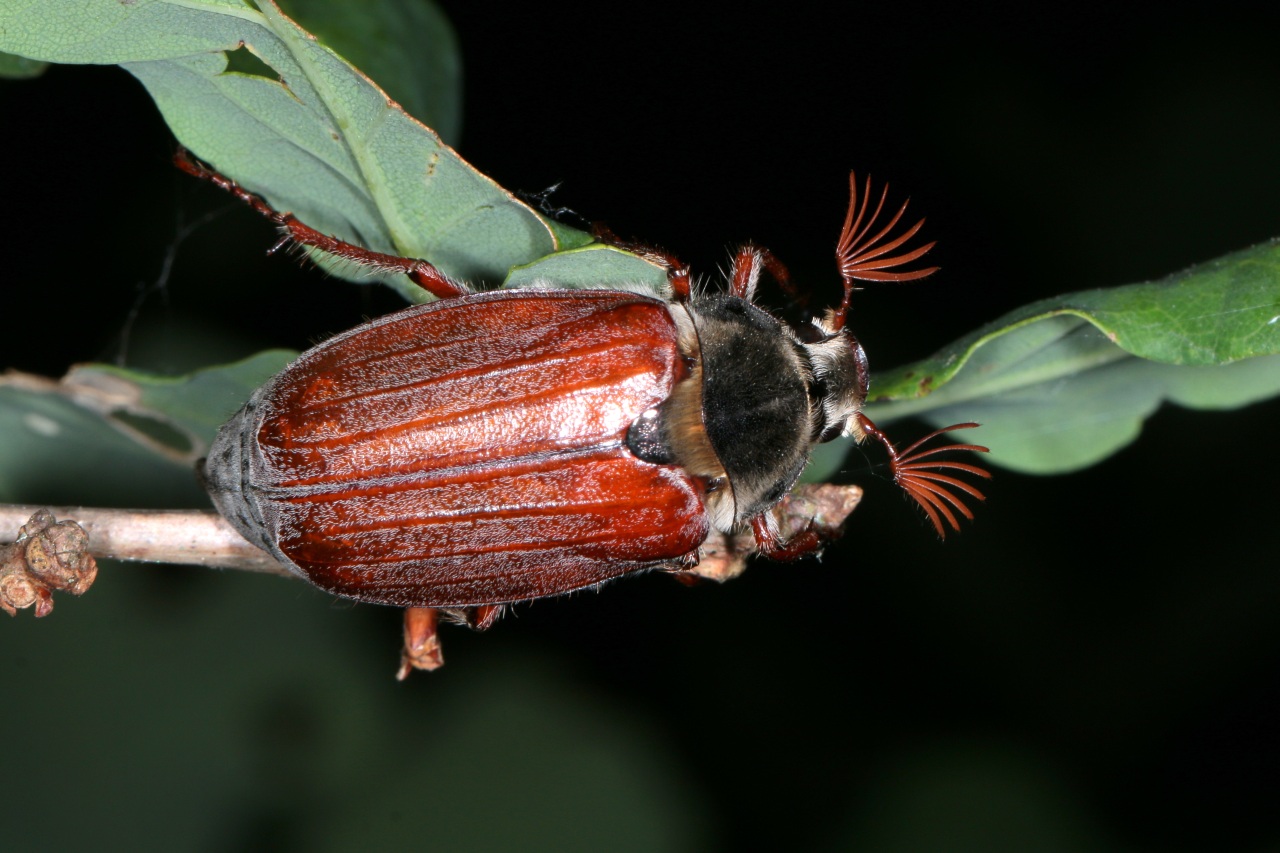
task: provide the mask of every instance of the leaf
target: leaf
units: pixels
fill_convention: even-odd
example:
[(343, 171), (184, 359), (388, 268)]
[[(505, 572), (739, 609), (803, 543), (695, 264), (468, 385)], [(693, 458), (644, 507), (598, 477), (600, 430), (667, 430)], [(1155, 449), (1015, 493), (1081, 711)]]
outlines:
[(664, 293), (670, 291), (666, 270), (656, 264), (613, 246), (594, 244), (585, 247), (557, 253), (530, 264), (514, 267), (503, 286), (510, 288), (545, 286), (553, 282), (556, 287), (568, 288), (633, 290), (644, 293)]
[(0, 78), (19, 79), (25, 79), (40, 76), (48, 68), (48, 63), (34, 60), (8, 53), (0, 53)]
[(279, 5), (324, 44), (361, 70), (414, 117), (422, 121), (450, 145), (456, 145), (462, 126), (462, 63), (452, 26), (436, 4), (425, 0), (383, 0), (355, 3), (344, 0), (287, 0)]
[(246, 400), (253, 390), (281, 369), (295, 354), (275, 349), (234, 364), (203, 370), (178, 378), (160, 377), (104, 365), (77, 366), (61, 382), (12, 372), (0, 378), (0, 473), (0, 501), (119, 504), (132, 501), (142, 505), (202, 505), (206, 502), (194, 474), (194, 463), (204, 455), (218, 427)]
[[(381, 252), (428, 259), (448, 274), (474, 282), (500, 282), (512, 266), (532, 261), (558, 249), (556, 232), (524, 204), (466, 163), (433, 131), (408, 115), (367, 77), (286, 18), (271, 0), (141, 0), (131, 3), (104, 3), (91, 0), (12, 0), (0, 8), (0, 49), (37, 60), (68, 63), (119, 63), (145, 84), (180, 142), (221, 172), (261, 195), (277, 210), (291, 211), (313, 228)], [(410, 300), (422, 301), (430, 297), (399, 275), (389, 282)], [(361, 282), (371, 279), (364, 271), (340, 264), (332, 271)]]
[[(983, 431), (965, 436), (990, 446), (992, 462), (1029, 473), (1058, 473), (1082, 468), (1104, 458), (1135, 439), (1143, 422), (1165, 399), (1195, 408), (1235, 408), (1280, 392), (1280, 244), (1276, 240), (1193, 268), (1157, 282), (1076, 293), (1028, 305), (968, 335), (932, 357), (875, 377), (868, 415), (879, 423), (920, 415), (936, 426), (973, 420), (984, 423)], [(823, 465), (831, 472), (849, 443), (825, 453)]]
[(236, 363), (199, 370), (180, 377), (166, 377), (100, 364), (84, 365), (71, 369), (62, 384), (83, 391), (96, 391), (112, 398), (115, 412), (128, 412), (139, 418), (149, 418), (161, 423), (183, 436), (190, 448), (182, 461), (192, 462), (204, 455), (217, 430), (245, 401), (253, 391), (283, 369), (298, 354), (290, 350), (267, 350)]
[[(660, 292), (665, 285), (658, 268), (611, 247), (585, 246), (588, 235), (544, 220), (460, 159), (434, 132), (412, 119), (362, 74), (287, 19), (270, 0), (152, 0), (111, 4), (80, 0), (11, 1), (0, 10), (0, 48), (38, 60), (69, 62), (120, 62), (148, 87), (180, 140), (216, 167), (319, 229), (382, 252), (426, 258), (454, 276), (512, 286), (627, 287)], [(1277, 245), (1254, 248), (1155, 283), (1078, 293), (1025, 306), (928, 359), (875, 378), (869, 415), (882, 422), (917, 414), (934, 423), (977, 419), (991, 422), (983, 437), (998, 464), (1043, 473), (1071, 470), (1097, 461), (1133, 439), (1142, 421), (1164, 398), (1199, 407), (1235, 407), (1276, 393), (1274, 362), (1260, 359), (1280, 353)], [(340, 42), (345, 34), (327, 0), (295, 0), (316, 11), (318, 24)], [(830, 474), (848, 449), (847, 442), (824, 449), (815, 470)], [(426, 298), (400, 276), (393, 283), (411, 300)], [(452, 53), (452, 38), (439, 29), (437, 51)], [(366, 34), (349, 42), (367, 47), (378, 39)], [(340, 267), (336, 271), (363, 280), (363, 272)]]

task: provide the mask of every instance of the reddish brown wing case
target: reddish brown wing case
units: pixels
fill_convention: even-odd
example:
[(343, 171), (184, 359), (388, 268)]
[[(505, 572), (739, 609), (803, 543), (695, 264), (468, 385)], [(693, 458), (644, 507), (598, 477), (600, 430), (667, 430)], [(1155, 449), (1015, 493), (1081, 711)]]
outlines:
[(676, 329), (664, 303), (641, 295), (600, 291), (506, 291), (445, 300), (400, 312), (340, 335), (301, 356), (254, 397), (242, 427), (258, 440), (245, 442), (244, 495), (266, 527), (267, 542), (318, 586), (347, 597), (395, 605), (466, 606), (516, 601), (569, 592), (630, 572), (673, 562), (695, 550), (709, 532), (701, 486), (680, 468), (642, 463), (625, 448), (626, 430), (641, 413), (665, 400), (686, 369), (676, 346)]

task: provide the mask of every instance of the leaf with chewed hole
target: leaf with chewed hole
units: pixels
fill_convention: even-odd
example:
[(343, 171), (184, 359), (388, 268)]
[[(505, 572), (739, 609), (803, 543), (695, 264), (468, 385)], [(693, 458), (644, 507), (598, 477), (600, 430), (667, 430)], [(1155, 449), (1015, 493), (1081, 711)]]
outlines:
[(13, 372), (0, 377), (0, 479), (0, 502), (81, 503), (202, 506), (207, 502), (194, 474), (194, 464), (205, 452), (219, 426), (246, 400), (253, 390), (283, 368), (295, 353), (274, 349), (233, 364), (197, 371), (183, 377), (164, 377), (103, 365), (83, 365), (58, 381)]

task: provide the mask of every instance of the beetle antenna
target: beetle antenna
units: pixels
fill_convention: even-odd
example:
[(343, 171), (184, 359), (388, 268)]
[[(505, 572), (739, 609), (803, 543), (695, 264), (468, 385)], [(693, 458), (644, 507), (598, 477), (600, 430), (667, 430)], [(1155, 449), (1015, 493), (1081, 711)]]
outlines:
[(923, 508), (941, 538), (945, 539), (947, 526), (956, 531), (961, 527), (954, 511), (973, 521), (973, 513), (951, 489), (959, 489), (980, 502), (986, 498), (976, 487), (941, 471), (946, 470), (958, 471), (987, 479), (991, 478), (991, 473), (975, 465), (948, 460), (921, 461), (940, 453), (955, 451), (990, 452), (987, 447), (974, 444), (959, 444), (935, 447), (925, 450), (919, 449), (933, 439), (953, 430), (976, 428), (979, 424), (970, 422), (952, 425), (932, 432), (902, 450), (898, 450), (881, 430), (864, 415), (858, 414), (859, 422), (864, 432), (882, 443), (889, 453), (892, 474), (896, 483)]
[(844, 285), (844, 297), (833, 318), (834, 330), (843, 328), (852, 293), (855, 288), (855, 280), (870, 281), (909, 281), (924, 278), (936, 271), (938, 267), (890, 273), (886, 270), (913, 262), (927, 253), (936, 245), (936, 241), (898, 255), (884, 257), (900, 248), (918, 232), (925, 222), (923, 218), (900, 236), (886, 240), (887, 236), (897, 225), (907, 208), (910, 200), (905, 201), (886, 226), (872, 236), (868, 236), (880, 216), (887, 198), (888, 186), (884, 187), (874, 212), (867, 218), (871, 197), (871, 177), (867, 178), (861, 204), (859, 205), (856, 175), (850, 172), (850, 203), (837, 245), (836, 257)]

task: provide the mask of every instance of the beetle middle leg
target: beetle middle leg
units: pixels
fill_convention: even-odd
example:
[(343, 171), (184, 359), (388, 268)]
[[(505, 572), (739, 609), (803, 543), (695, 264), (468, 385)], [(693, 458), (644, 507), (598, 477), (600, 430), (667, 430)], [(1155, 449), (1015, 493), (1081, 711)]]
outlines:
[(243, 188), (237, 183), (193, 159), (185, 149), (179, 148), (174, 157), (174, 164), (184, 172), (207, 181), (232, 194), (278, 226), (284, 233), (280, 241), (269, 251), (273, 253), (289, 242), (313, 248), (379, 272), (404, 274), (437, 298), (444, 299), (461, 296), (471, 291), (463, 284), (454, 281), (426, 260), (402, 257), (367, 249), (322, 233), (300, 221), (293, 213), (275, 211), (265, 200)]

